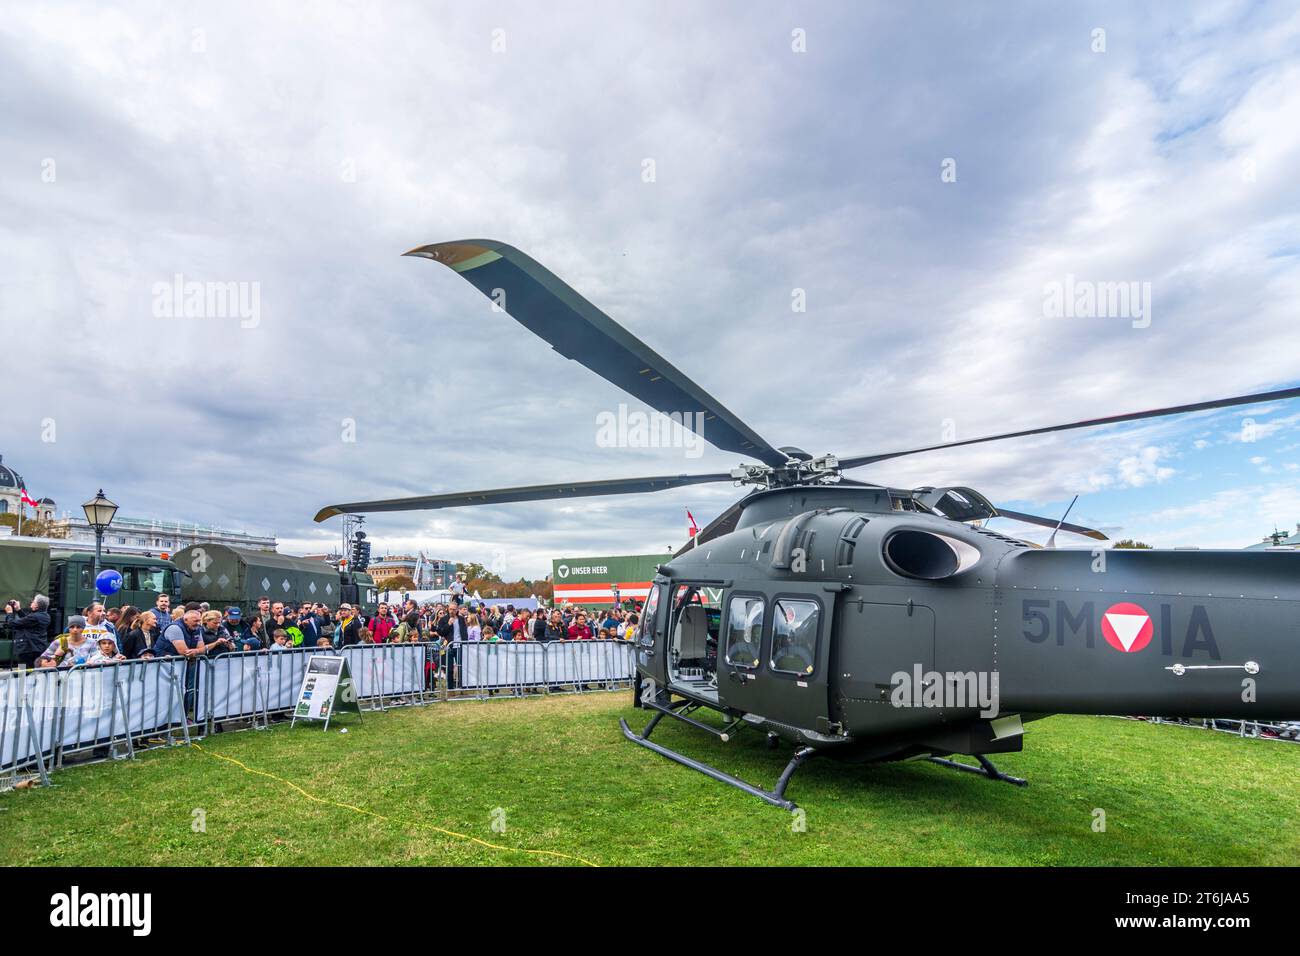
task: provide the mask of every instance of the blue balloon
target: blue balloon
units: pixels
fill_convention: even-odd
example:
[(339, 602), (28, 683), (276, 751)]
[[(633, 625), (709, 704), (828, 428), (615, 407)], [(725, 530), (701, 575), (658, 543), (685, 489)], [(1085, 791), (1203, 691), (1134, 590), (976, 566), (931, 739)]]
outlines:
[(95, 580), (96, 591), (104, 595), (111, 595), (120, 590), (123, 584), (122, 575), (117, 570), (109, 569), (99, 573)]

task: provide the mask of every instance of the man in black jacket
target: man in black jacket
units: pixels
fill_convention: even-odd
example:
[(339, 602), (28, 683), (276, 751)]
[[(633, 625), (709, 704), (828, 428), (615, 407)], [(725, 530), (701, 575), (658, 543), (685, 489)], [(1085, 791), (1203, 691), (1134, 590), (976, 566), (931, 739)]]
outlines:
[(460, 655), (459, 644), (468, 638), (467, 626), (462, 615), (463, 609), (453, 604), (450, 614), (439, 620), (435, 630), (445, 649), (445, 659), (447, 663), (447, 688), (452, 689), (458, 686)]
[(335, 647), (355, 645), (361, 643), (361, 627), (359, 619), (350, 604), (340, 604), (337, 622), (337, 632), (335, 638)]
[(297, 625), (303, 634), (303, 647), (316, 647), (319, 639), (322, 635), (320, 624), (312, 610), (310, 605), (304, 604), (301, 609), (297, 621)]
[(567, 639), (567, 627), (564, 623), (560, 610), (552, 610), (549, 618), (546, 624), (542, 640), (549, 641), (561, 641)]
[(440, 639), (444, 642), (463, 642), (467, 640), (468, 636), (467, 626), (461, 609), (453, 605), (450, 614), (439, 622), (436, 629)]
[(50, 644), (49, 630), (50, 618), (48, 611), (48, 597), (38, 593), (32, 600), (28, 611), (24, 612), (19, 601), (13, 600), (7, 602), (5, 609), (14, 642), (14, 652), (19, 662), (26, 668), (33, 668), (36, 660)]

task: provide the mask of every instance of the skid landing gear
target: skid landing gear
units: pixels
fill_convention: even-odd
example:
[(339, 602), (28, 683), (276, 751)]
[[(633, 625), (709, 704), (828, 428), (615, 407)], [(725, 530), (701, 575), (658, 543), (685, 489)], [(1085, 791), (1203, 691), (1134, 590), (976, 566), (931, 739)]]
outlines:
[(982, 755), (975, 756), (981, 766), (974, 766), (946, 758), (931, 756), (927, 760), (954, 769), (977, 774), (993, 780), (997, 780), (1023, 787), (1029, 785), (1027, 780), (1004, 773), (997, 768), (989, 759)]
[[(620, 718), (621, 731), (630, 740), (684, 766), (691, 768), (715, 780), (735, 787), (760, 799), (773, 806), (792, 811), (797, 809), (797, 804), (785, 798), (785, 792), (793, 775), (805, 761), (817, 752), (811, 747), (803, 747), (796, 751), (779, 777), (776, 786), (770, 791), (759, 788), (741, 779), (655, 743), (648, 739), (659, 721), (665, 716), (683, 719), (680, 715), (667, 708), (660, 707), (640, 735), (632, 731), (625, 720)], [(729, 738), (710, 727), (705, 727), (725, 741)], [(685, 719), (690, 725), (699, 726), (699, 722)]]

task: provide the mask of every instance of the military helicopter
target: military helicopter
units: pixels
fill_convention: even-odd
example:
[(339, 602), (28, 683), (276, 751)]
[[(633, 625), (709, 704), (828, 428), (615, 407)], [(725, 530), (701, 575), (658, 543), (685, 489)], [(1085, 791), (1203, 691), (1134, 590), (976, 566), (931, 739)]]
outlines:
[[(844, 471), (923, 452), (1297, 397), (1298, 387), (842, 458), (769, 443), (713, 396), (531, 257), (503, 242), (476, 239), (424, 245), (407, 253), (450, 268), (551, 346), (665, 415), (703, 413), (703, 439), (753, 460), (729, 471), (540, 485), (339, 504), (322, 509), (316, 517), (647, 492), (703, 483), (728, 482), (753, 487), (657, 571), (635, 638), (637, 705), (654, 713), (641, 733), (619, 721), (628, 740), (787, 810), (796, 806), (785, 794), (794, 772), (814, 754), (851, 762), (923, 759), (1020, 786), (1026, 782), (999, 771), (989, 756), (1022, 750), (1024, 723), (1053, 714), (1157, 714), (1171, 717), (1287, 719), (1300, 716), (1300, 552), (1044, 549), (986, 527), (997, 516), (1105, 540), (1095, 529), (999, 508), (974, 489), (963, 487), (892, 488), (852, 480)], [(773, 789), (759, 787), (649, 739), (664, 716), (728, 741), (743, 727), (767, 734), (768, 745), (796, 747)], [(723, 715), (722, 728), (692, 716), (703, 708)]]

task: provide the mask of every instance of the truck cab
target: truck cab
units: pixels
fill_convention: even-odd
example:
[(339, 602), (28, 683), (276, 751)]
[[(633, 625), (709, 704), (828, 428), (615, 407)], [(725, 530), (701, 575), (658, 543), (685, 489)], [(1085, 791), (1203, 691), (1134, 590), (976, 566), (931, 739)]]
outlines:
[(116, 570), (122, 575), (123, 583), (119, 591), (111, 595), (100, 595), (94, 588), (94, 552), (53, 550), (50, 555), (49, 589), (52, 636), (65, 629), (66, 618), (95, 601), (104, 604), (106, 608), (134, 606), (143, 611), (154, 607), (158, 594), (165, 593), (171, 597), (173, 607), (179, 605), (181, 598), (180, 572), (172, 561), (147, 555), (105, 553), (101, 555), (100, 570)]

